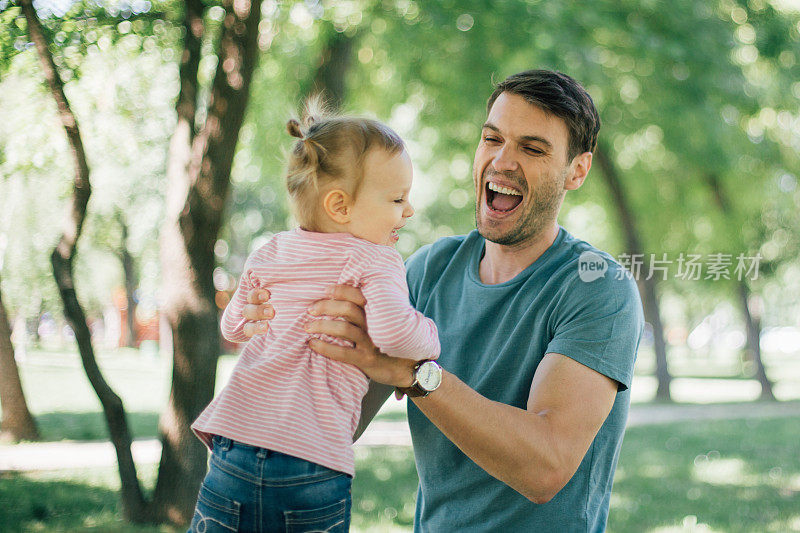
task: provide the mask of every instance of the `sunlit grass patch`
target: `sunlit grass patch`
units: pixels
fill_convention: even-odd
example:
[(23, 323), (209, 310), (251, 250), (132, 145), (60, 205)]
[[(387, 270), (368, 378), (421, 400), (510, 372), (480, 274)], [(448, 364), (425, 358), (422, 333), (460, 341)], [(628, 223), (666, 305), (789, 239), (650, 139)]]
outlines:
[[(796, 418), (686, 422), (631, 428), (626, 435), (614, 488), (608, 529), (609, 533), (676, 532), (775, 533), (800, 532), (800, 452), (796, 433), (800, 419)], [(127, 526), (122, 520), (116, 491), (119, 485), (116, 468), (98, 468), (0, 476), (0, 525), (14, 524), (18, 531), (171, 531), (167, 528)], [(408, 532), (412, 529), (417, 480), (411, 448), (403, 447), (356, 448), (357, 472), (353, 485), (353, 532)], [(155, 476), (155, 464), (139, 471), (146, 487), (151, 487)]]
[[(115, 468), (97, 468), (81, 470), (65, 470), (35, 473), (0, 475), (0, 530), (12, 532), (101, 531), (155, 533), (173, 533), (181, 530), (165, 526), (138, 526), (124, 522), (118, 494), (119, 479)], [(151, 488), (155, 477), (155, 465), (139, 469), (140, 476), (146, 488)]]
[(383, 447), (367, 448), (357, 448), (356, 459), (356, 476), (353, 483), (353, 518), (352, 523), (354, 531), (381, 532), (410, 531), (413, 524), (416, 491), (418, 480), (412, 450), (406, 447)]
[(608, 529), (609, 533), (674, 532), (696, 532), (756, 533), (800, 531), (796, 517), (800, 508), (800, 491), (794, 482), (800, 475), (800, 442), (797, 437), (798, 418), (766, 419), (688, 422), (630, 428), (626, 434), (614, 487)]

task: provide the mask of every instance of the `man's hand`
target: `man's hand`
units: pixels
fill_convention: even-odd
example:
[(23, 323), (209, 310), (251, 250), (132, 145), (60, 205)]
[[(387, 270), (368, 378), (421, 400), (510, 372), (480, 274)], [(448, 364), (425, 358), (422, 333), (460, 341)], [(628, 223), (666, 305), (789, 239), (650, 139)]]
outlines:
[(249, 338), (259, 334), (267, 333), (269, 326), (269, 320), (275, 317), (275, 313), (274, 309), (268, 302), (270, 295), (269, 291), (265, 289), (256, 288), (249, 291), (247, 298), (248, 303), (243, 307), (242, 314), (247, 321), (243, 327), (243, 334)]
[(360, 289), (347, 285), (337, 285), (328, 290), (329, 299), (316, 301), (308, 311), (312, 316), (340, 317), (345, 320), (332, 320), (328, 318), (316, 319), (305, 326), (306, 331), (315, 334), (325, 334), (349, 341), (355, 346), (350, 347), (333, 344), (317, 339), (311, 339), (308, 344), (314, 351), (331, 359), (351, 364), (357, 367), (373, 381), (396, 387), (410, 387), (413, 382), (413, 369), (417, 362), (413, 360), (386, 356), (374, 345), (368, 334), (366, 315), (364, 309), (366, 301)]

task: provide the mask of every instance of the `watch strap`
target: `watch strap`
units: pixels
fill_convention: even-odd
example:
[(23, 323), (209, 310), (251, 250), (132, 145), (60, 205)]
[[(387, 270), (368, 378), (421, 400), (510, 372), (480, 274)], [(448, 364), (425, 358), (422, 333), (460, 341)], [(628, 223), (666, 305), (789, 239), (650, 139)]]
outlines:
[(409, 397), (409, 398), (424, 397), (434, 391), (425, 389), (419, 384), (417, 373), (422, 364), (431, 361), (435, 361), (432, 359), (426, 359), (418, 362), (413, 369), (413, 376), (414, 380), (411, 386), (406, 388), (397, 387), (397, 390)]

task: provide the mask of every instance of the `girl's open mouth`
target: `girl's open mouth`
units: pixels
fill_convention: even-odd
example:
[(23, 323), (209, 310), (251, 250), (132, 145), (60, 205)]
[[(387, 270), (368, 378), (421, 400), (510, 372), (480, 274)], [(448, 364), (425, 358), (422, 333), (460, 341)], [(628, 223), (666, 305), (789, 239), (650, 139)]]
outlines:
[(490, 182), (487, 182), (485, 188), (487, 206), (494, 211), (505, 213), (512, 211), (521, 203), (523, 196), (519, 191)]

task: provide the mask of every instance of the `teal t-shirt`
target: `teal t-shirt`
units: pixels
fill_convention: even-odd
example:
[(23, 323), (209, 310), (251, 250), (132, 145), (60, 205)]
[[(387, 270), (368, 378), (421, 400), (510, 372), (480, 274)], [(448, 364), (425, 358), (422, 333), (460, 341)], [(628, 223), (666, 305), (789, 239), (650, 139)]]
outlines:
[(477, 233), (441, 239), (419, 250), (406, 262), (411, 300), (417, 309), (437, 323), (442, 350), (439, 363), (486, 398), (525, 409), (536, 368), (546, 353), (561, 353), (619, 382), (615, 404), (571, 481), (547, 504), (535, 504), (484, 471), (456, 447), (409, 401), (408, 415), (420, 481), (415, 520), (415, 531), (429, 533), (462, 532), (592, 532), (603, 531), (607, 520), (612, 483), (627, 416), (633, 367), (644, 321), (636, 284), (612, 258), (561, 228), (555, 242), (541, 257), (510, 281), (492, 286), (481, 283), (478, 272), (486, 241)]

